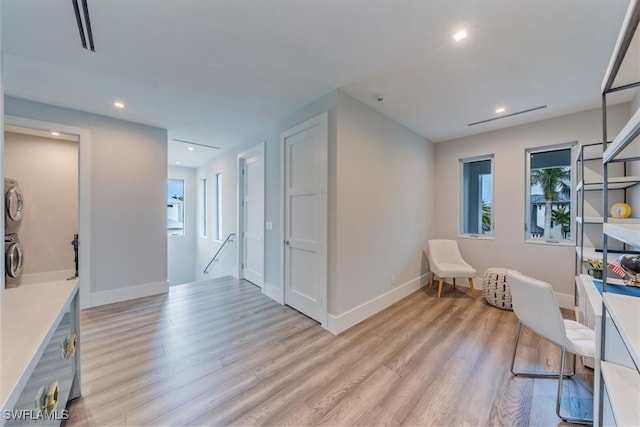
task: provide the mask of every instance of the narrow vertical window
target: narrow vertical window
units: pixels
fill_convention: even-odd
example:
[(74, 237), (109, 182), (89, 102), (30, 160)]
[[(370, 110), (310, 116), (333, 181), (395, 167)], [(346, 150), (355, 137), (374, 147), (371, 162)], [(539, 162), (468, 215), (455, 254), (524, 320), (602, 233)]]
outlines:
[(170, 236), (184, 236), (184, 180), (178, 179), (168, 179), (168, 200), (167, 204), (168, 234)]
[(215, 236), (216, 240), (222, 240), (222, 173), (216, 173), (215, 177), (216, 185), (216, 200), (215, 207), (216, 225)]
[(526, 230), (526, 239), (553, 243), (572, 240), (573, 220), (573, 209), (572, 202), (573, 198), (572, 171), (572, 144), (563, 144), (557, 146), (526, 150), (527, 168), (527, 189), (525, 214)]
[(492, 235), (494, 226), (493, 219), (493, 155), (489, 155), (470, 159), (461, 159), (462, 205), (461, 230), (462, 234), (475, 237), (482, 235)]
[(201, 214), (201, 221), (202, 237), (207, 237), (208, 231), (208, 225), (207, 202), (207, 179), (203, 178), (201, 181), (201, 207), (202, 205)]

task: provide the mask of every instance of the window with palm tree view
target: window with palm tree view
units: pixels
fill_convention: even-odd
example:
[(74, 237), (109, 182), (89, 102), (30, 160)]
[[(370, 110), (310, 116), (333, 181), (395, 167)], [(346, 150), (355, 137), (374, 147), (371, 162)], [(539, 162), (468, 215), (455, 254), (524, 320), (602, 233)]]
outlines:
[(476, 237), (482, 235), (493, 235), (493, 216), (492, 212), (493, 200), (493, 155), (460, 160), (461, 164), (463, 200), (463, 205), (461, 223), (461, 228), (462, 234)]
[(566, 144), (545, 149), (527, 150), (528, 192), (526, 200), (526, 239), (537, 240), (549, 242), (571, 241), (573, 237), (572, 204), (572, 144)]

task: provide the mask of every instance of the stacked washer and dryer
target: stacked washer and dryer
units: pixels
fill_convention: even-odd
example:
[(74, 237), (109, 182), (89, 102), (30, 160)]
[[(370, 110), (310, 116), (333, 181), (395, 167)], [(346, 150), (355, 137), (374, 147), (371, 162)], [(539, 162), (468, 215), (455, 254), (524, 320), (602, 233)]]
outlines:
[(5, 202), (5, 269), (6, 287), (14, 287), (18, 285), (20, 281), (20, 277), (22, 273), (24, 260), (23, 249), (19, 239), (18, 233), (23, 215), (24, 203), (23, 195), (16, 180), (8, 178), (4, 178)]

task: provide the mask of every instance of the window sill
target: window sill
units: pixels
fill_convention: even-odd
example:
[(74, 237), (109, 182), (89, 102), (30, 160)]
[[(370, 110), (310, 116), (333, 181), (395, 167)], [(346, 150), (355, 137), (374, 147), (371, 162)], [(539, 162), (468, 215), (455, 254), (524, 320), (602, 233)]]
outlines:
[(525, 239), (524, 243), (538, 245), (558, 246), (575, 247), (575, 241), (555, 241), (553, 240), (549, 241), (545, 240), (541, 240)]
[(494, 236), (492, 235), (485, 235), (477, 234), (479, 235), (471, 234), (459, 234), (458, 236), (459, 238), (475, 240), (495, 240)]

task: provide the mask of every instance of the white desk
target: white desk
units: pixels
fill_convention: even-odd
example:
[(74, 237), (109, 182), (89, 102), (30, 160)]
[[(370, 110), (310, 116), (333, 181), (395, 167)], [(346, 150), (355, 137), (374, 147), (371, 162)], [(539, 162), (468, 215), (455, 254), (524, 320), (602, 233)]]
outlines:
[[(78, 280), (64, 281), (25, 285), (15, 288), (3, 290), (0, 295), (0, 400), (2, 411), (13, 409), (34, 370), (62, 319), (65, 312), (71, 310), (75, 333), (79, 337)], [(76, 375), (70, 395), (70, 399), (80, 396), (80, 357), (78, 345), (75, 355), (75, 369)], [(58, 405), (59, 409), (64, 409), (65, 401)], [(0, 425), (5, 421), (3, 416)]]
[[(601, 371), (606, 383), (603, 416), (603, 425), (640, 425), (640, 391), (640, 379), (634, 366), (638, 363), (637, 357), (640, 346), (640, 308), (639, 310), (640, 298), (608, 293), (604, 301), (613, 315), (619, 317), (614, 325), (609, 316), (605, 343), (607, 351), (606, 363), (600, 360), (601, 350), (602, 322), (601, 324), (603, 299), (589, 275), (578, 275), (576, 279), (578, 302), (576, 309), (576, 316), (579, 322), (596, 330), (596, 360), (584, 360), (586, 365), (594, 368), (594, 419), (598, 420)], [(618, 280), (610, 279), (614, 283), (623, 283)]]

